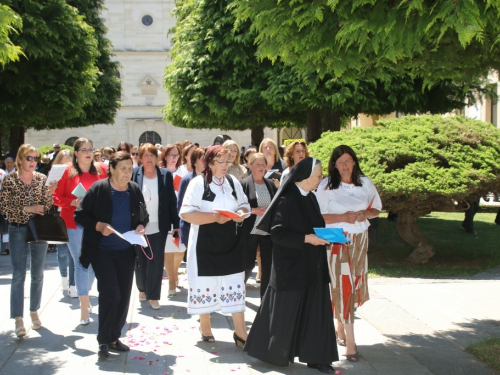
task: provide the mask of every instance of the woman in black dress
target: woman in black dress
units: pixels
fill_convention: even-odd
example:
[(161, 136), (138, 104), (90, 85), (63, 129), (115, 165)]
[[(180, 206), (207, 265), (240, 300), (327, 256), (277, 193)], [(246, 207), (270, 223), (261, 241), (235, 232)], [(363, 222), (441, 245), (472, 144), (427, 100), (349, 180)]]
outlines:
[(315, 368), (324, 373), (336, 373), (330, 363), (338, 360), (329, 288), (329, 279), (325, 246), (328, 242), (317, 237), (312, 228), (325, 226), (316, 198), (310, 191), (315, 190), (323, 177), (320, 162), (312, 158), (307, 158), (297, 164), (274, 198), (257, 228), (269, 232), (273, 243), (273, 260), (270, 283), (267, 289), (250, 332), (244, 349), (251, 356), (279, 366), (287, 366), (296, 357), (310, 368)]

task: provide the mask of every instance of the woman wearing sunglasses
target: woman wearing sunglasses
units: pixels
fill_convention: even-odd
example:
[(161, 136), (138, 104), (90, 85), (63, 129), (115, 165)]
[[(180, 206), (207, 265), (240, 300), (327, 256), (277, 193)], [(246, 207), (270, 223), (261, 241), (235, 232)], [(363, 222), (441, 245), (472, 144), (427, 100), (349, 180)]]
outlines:
[(39, 329), (42, 325), (37, 312), (40, 306), (43, 282), (43, 273), (48, 244), (44, 243), (26, 243), (25, 236), (29, 219), (33, 215), (42, 215), (53, 205), (52, 194), (57, 185), (55, 181), (45, 186), (47, 176), (34, 171), (41, 156), (37, 149), (29, 144), (23, 144), (19, 148), (16, 159), (17, 171), (5, 177), (2, 183), (0, 206), (1, 213), (9, 218), (9, 236), (11, 259), (13, 269), (11, 289), (11, 318), (15, 319), (15, 332), (18, 338), (23, 338), (26, 334), (23, 320), (24, 298), (24, 284), (26, 276), (26, 264), (29, 251), (31, 260), (30, 313), (33, 329)]

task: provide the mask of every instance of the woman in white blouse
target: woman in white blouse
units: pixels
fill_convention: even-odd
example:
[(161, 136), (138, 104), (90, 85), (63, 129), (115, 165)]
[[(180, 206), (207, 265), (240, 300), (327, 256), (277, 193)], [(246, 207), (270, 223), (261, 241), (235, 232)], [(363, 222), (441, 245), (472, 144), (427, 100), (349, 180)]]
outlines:
[(370, 224), (367, 220), (378, 216), (382, 208), (381, 199), (372, 181), (362, 173), (355, 153), (349, 146), (341, 145), (333, 150), (328, 167), (329, 176), (322, 181), (318, 187), (316, 195), (327, 228), (342, 228), (350, 241), (346, 244), (333, 244), (329, 253), (328, 259), (330, 271), (335, 318), (337, 319), (337, 332), (339, 345), (346, 346), (346, 358), (352, 362), (357, 362), (359, 358), (354, 337), (354, 309), (369, 300), (367, 273), (368, 228)]

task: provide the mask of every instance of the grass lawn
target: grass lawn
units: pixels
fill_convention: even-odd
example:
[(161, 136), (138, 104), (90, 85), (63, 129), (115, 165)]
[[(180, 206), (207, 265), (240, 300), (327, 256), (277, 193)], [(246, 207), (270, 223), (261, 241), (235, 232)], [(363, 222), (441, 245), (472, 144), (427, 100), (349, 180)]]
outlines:
[(386, 220), (386, 213), (382, 213), (379, 220), (379, 229), (378, 240), (370, 245), (369, 256), (369, 268), (370, 276), (399, 277), (432, 277), (463, 276), (472, 275), (500, 264), (500, 225), (495, 225), (494, 220), (498, 208), (488, 208), (482, 207), (474, 219), (474, 225), (477, 235), (467, 234), (460, 226), (464, 216), (463, 212), (454, 213), (444, 212), (434, 212), (429, 215), (418, 220), (418, 225), (428, 240), (435, 248), (436, 255), (426, 264), (416, 265), (406, 260), (412, 250), (399, 236), (396, 230), (396, 222)]
[(491, 368), (496, 370), (500, 370), (500, 338), (492, 337), (477, 343), (471, 345), (466, 348), (466, 351), (487, 364)]

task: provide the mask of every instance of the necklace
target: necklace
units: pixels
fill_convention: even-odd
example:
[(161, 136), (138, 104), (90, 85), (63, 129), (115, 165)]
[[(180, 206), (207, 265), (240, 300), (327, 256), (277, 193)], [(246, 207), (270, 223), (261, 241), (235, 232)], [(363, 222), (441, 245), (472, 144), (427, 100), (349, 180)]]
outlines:
[(223, 185), (225, 181), (225, 177), (224, 176), (221, 178), (220, 179), (215, 176), (213, 176), (213, 181), (216, 186), (221, 186)]

